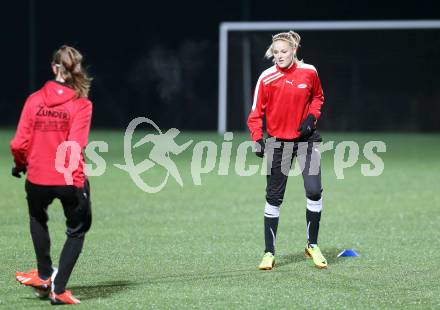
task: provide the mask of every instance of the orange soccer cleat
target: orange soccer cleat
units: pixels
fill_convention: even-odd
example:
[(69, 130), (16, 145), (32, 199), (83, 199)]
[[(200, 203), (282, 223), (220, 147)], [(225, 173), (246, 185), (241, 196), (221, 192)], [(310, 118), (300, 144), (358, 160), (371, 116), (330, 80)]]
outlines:
[(71, 292), (68, 290), (61, 294), (56, 294), (53, 292), (51, 293), (49, 297), (51, 300), (51, 304), (54, 305), (73, 304), (80, 304), (80, 300), (79, 300), (73, 296)]
[(22, 284), (26, 286), (30, 286), (35, 288), (44, 289), (49, 289), (51, 286), (51, 280), (50, 276), (49, 278), (45, 280), (39, 277), (37, 269), (34, 269), (28, 272), (16, 272), (16, 280)]

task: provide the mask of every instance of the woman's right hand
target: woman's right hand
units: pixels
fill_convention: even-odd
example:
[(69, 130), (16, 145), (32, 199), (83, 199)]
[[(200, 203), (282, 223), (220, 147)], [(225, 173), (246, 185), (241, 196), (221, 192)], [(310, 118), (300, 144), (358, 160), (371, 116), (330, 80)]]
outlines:
[(25, 174), (27, 171), (27, 170), (26, 166), (15, 166), (13, 167), (11, 172), (12, 176), (19, 178), (21, 178), (21, 173)]

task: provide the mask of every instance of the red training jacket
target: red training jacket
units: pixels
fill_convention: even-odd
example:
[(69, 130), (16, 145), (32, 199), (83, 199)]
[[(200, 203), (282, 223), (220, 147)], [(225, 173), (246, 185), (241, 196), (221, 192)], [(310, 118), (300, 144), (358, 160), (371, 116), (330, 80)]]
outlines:
[(300, 133), (297, 130), (300, 126), (302, 122), (309, 114), (313, 114), (317, 120), (319, 119), (324, 99), (322, 88), (317, 72), (314, 66), (300, 62), (288, 68), (283, 69), (275, 65), (264, 71), (259, 78), (255, 90), (252, 110), (248, 118), (248, 126), (250, 130), (252, 139), (256, 141), (263, 138), (263, 116), (266, 115), (266, 131), (271, 136), (283, 139), (293, 139), (299, 137)]
[[(85, 179), (83, 151), (87, 143), (92, 113), (92, 103), (86, 98), (77, 98), (74, 90), (54, 81), (48, 81), (43, 88), (29, 96), (23, 108), (16, 133), (10, 144), (16, 166), (27, 166), (27, 177), (30, 182), (40, 185), (73, 185), (66, 183), (63, 173), (58, 172), (55, 167), (56, 150), (63, 141), (76, 141), (81, 147), (81, 153), (78, 168), (72, 172), (74, 186), (83, 187)], [(66, 153), (66, 168), (70, 159), (70, 153)]]

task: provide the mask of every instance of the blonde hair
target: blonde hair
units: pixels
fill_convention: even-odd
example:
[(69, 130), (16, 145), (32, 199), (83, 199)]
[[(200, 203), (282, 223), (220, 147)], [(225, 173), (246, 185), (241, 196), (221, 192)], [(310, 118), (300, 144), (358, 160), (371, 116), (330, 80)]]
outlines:
[(82, 66), (83, 55), (76, 49), (70, 46), (63, 45), (54, 53), (53, 57), (52, 64), (56, 66), (56, 74), (61, 76), (64, 81), (66, 85), (72, 88), (76, 91), (77, 97), (88, 97), (91, 85), (92, 78), (88, 76), (87, 71)]
[[(280, 40), (283, 41), (288, 42), (291, 47), (295, 50), (299, 48), (300, 44), (301, 38), (299, 34), (291, 30), (288, 32), (282, 32), (272, 36), (272, 42), (270, 46), (268, 48), (265, 54), (265, 58), (269, 59), (274, 57), (273, 56), (273, 43)], [(295, 51), (293, 56), (295, 61), (298, 61), (297, 55)]]

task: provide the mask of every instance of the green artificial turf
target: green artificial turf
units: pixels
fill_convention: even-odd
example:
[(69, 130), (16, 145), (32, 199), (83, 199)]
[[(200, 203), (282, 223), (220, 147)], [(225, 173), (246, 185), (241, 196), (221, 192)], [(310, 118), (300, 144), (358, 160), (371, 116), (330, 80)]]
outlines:
[[(354, 308), (440, 308), (439, 236), (440, 210), (440, 135), (367, 133), (362, 134), (323, 133), (325, 141), (353, 140), (361, 146), (360, 161), (344, 171), (345, 179), (337, 179), (333, 167), (333, 150), (323, 153), (324, 208), (319, 239), (321, 248), (329, 263), (329, 269), (319, 271), (303, 254), (305, 243), (305, 200), (302, 179), (298, 176), (289, 178), (278, 230), (277, 247), (277, 267), (271, 271), (256, 270), (264, 251), (263, 222), (265, 179), (261, 174), (242, 178), (234, 173), (235, 150), (238, 143), (248, 138), (246, 133), (235, 133), (229, 176), (218, 175), (218, 161), (212, 172), (201, 176), (202, 185), (195, 186), (189, 171), (193, 147), (197, 141), (212, 140), (220, 147), (223, 138), (214, 133), (182, 132), (177, 139), (180, 145), (190, 139), (195, 140), (187, 151), (177, 156), (170, 155), (181, 172), (183, 188), (171, 176), (164, 189), (156, 194), (145, 193), (135, 186), (129, 175), (112, 164), (124, 164), (123, 131), (97, 131), (92, 131), (91, 140), (105, 140), (110, 149), (101, 155), (107, 162), (106, 172), (100, 177), (91, 177), (93, 209), (93, 226), (86, 238), (85, 247), (67, 287), (83, 302), (78, 308), (109, 309), (142, 309), (149, 308), (172, 309), (195, 308), (235, 309)], [(19, 309), (48, 306), (48, 302), (34, 298), (30, 289), (15, 282), (14, 273), (36, 267), (29, 233), (27, 209), (24, 191), (24, 180), (10, 177), (12, 162), (8, 147), (13, 131), (3, 129), (0, 133), (0, 193), (0, 308)], [(379, 154), (383, 159), (386, 168), (380, 177), (366, 177), (361, 174), (361, 163), (368, 163), (362, 153), (362, 146), (369, 140), (380, 140), (386, 142), (388, 152)], [(64, 219), (60, 202), (55, 202), (49, 210), (53, 258), (57, 262), (64, 240)], [(164, 170), (157, 166), (142, 174), (144, 181), (154, 184), (161, 182), (165, 174)], [(351, 247), (361, 255), (356, 258), (335, 258), (340, 251)], [(147, 145), (135, 150), (135, 163), (147, 158), (148, 149)], [(260, 160), (249, 153), (248, 164), (258, 164)], [(134, 141), (144, 136), (139, 133)]]

